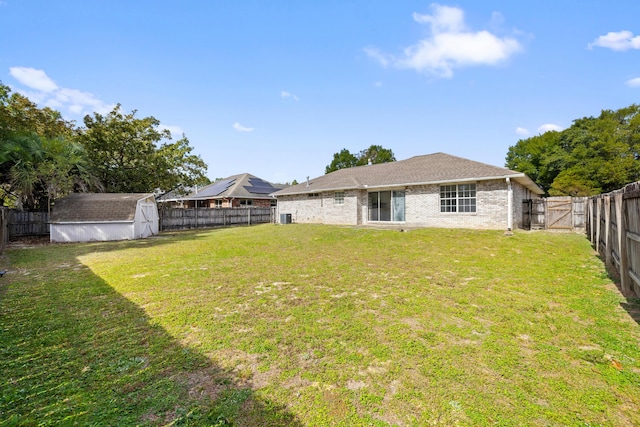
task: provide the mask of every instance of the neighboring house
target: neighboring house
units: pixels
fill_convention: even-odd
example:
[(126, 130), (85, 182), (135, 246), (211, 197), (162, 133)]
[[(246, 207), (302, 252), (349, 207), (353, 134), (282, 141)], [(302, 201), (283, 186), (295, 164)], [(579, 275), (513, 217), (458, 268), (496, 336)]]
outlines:
[(153, 194), (105, 193), (74, 193), (55, 202), (51, 215), (50, 226), (50, 242), (81, 242), (96, 241), (129, 240), (144, 238), (158, 234), (159, 228), (159, 220), (157, 206)]
[(414, 157), (400, 161), (342, 169), (279, 191), (274, 194), (278, 200), (278, 210), (277, 219), (281, 222), (313, 223), (355, 225), (376, 224), (397, 224), (409, 227), (440, 227), (502, 229), (510, 230), (522, 226), (522, 208), (524, 200), (537, 198), (544, 193), (529, 177), (522, 173), (442, 153)]
[(175, 189), (167, 192), (163, 194), (156, 195), (156, 202), (164, 205), (170, 207), (184, 207), (183, 197), (197, 190), (197, 187), (184, 187), (186, 188)]
[(272, 184), (253, 175), (246, 173), (228, 177), (201, 188), (180, 199), (184, 203), (184, 207), (197, 207), (220, 208), (243, 207), (253, 206), (256, 207), (268, 207), (275, 206), (277, 200), (271, 194), (279, 190), (283, 189), (286, 185), (276, 184)]

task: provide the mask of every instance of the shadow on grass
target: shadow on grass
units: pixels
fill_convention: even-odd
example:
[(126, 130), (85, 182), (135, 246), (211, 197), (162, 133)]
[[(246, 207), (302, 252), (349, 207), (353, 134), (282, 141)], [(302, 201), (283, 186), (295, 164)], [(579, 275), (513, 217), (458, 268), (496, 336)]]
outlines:
[(636, 298), (627, 298), (625, 302), (620, 304), (622, 308), (624, 308), (633, 320), (640, 325), (640, 299)]
[(629, 315), (634, 321), (640, 325), (640, 298), (626, 296), (622, 289), (620, 273), (614, 268), (610, 268), (607, 264), (605, 258), (595, 251), (594, 256), (601, 262), (605, 270), (604, 276), (614, 283), (619, 293), (625, 298), (625, 302), (620, 303), (620, 305)]
[[(245, 425), (295, 426), (301, 425), (287, 409), (257, 396), (248, 384), (211, 362), (209, 358), (178, 342), (140, 308), (122, 296), (74, 258), (83, 252), (115, 247), (94, 245), (63, 245), (55, 248), (8, 251), (13, 267), (0, 284), (0, 425), (168, 425), (212, 426)], [(52, 253), (56, 260), (46, 268), (42, 259)], [(130, 242), (114, 246), (120, 248), (140, 244)], [(164, 244), (163, 238), (143, 244)], [(66, 259), (66, 264), (54, 265)]]

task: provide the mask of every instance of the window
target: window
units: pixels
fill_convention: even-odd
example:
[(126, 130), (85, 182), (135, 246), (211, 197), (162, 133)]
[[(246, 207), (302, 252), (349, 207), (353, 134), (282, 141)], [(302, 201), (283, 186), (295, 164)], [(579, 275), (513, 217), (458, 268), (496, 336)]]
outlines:
[(251, 199), (241, 199), (240, 202), (240, 206), (252, 206), (253, 204), (253, 200)]
[(319, 193), (309, 193), (308, 196), (308, 198), (317, 198), (319, 197)]
[(342, 205), (344, 204), (344, 200), (345, 192), (335, 192), (334, 195), (334, 204), (337, 205)]
[(400, 222), (405, 220), (405, 195), (404, 191), (382, 191), (378, 192), (372, 192), (368, 193), (368, 221), (391, 221)]
[(222, 208), (222, 200), (220, 199), (214, 199), (214, 208)]
[(463, 212), (467, 213), (472, 212), (476, 212), (476, 184), (460, 184), (456, 185), (444, 185), (440, 187), (440, 206), (441, 212)]

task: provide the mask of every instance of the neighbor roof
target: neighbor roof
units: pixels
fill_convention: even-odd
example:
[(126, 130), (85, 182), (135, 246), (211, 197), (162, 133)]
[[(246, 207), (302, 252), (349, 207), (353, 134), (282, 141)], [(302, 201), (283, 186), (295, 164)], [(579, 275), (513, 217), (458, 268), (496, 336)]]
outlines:
[(474, 161), (444, 153), (433, 153), (435, 154), (422, 155), (399, 161), (341, 169), (313, 179), (304, 183), (278, 191), (275, 196), (311, 193), (352, 189), (365, 189), (391, 187), (396, 186), (433, 184), (511, 178), (537, 194), (542, 194), (543, 190), (523, 173)]
[(215, 182), (194, 192), (183, 198), (185, 200), (222, 199), (234, 198), (249, 199), (272, 199), (271, 194), (285, 187), (285, 185), (279, 184), (273, 184), (248, 173), (234, 175)]
[(132, 221), (134, 220), (138, 200), (153, 197), (153, 194), (139, 193), (73, 193), (65, 197), (56, 201), (51, 214), (51, 223), (72, 222), (99, 222)]

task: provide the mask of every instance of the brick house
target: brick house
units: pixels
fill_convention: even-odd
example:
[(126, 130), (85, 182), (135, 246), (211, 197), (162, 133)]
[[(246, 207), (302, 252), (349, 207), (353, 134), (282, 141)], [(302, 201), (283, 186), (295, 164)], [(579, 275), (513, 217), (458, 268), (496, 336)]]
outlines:
[(544, 193), (529, 177), (522, 173), (442, 153), (435, 153), (414, 157), (400, 161), (342, 169), (281, 190), (274, 194), (278, 201), (277, 219), (281, 221), (289, 215), (292, 222), (352, 225), (370, 225), (395, 224), (411, 227), (443, 227), (511, 230), (515, 227), (522, 228), (522, 208), (524, 200), (537, 198)]
[(279, 184), (273, 184), (247, 173), (228, 177), (196, 190), (186, 196), (176, 199), (185, 207), (190, 208), (195, 207), (220, 208), (245, 207), (270, 207), (276, 205), (276, 199), (271, 194), (285, 187), (285, 185)]

